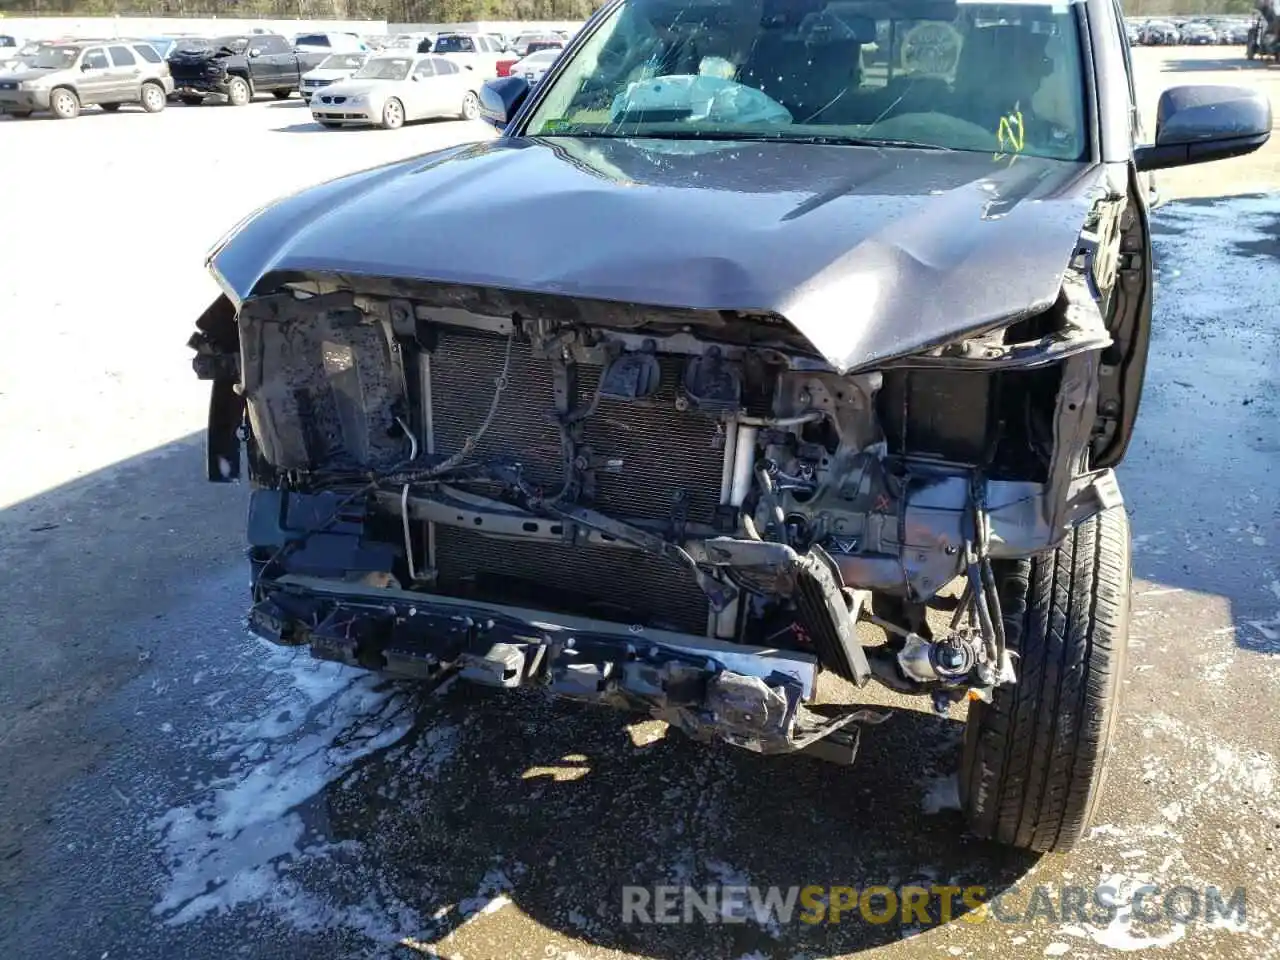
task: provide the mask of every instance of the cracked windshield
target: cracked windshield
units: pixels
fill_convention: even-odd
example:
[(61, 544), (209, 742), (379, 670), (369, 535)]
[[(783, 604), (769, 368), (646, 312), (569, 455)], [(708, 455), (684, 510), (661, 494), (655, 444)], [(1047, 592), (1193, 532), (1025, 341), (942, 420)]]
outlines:
[(525, 133), (535, 136), (557, 135), (717, 139), (769, 139), (848, 143), (863, 142), (1079, 159), (1087, 148), (1079, 25), (1072, 5), (1015, 1), (1002, 3), (784, 0), (682, 0), (631, 0), (604, 21), (565, 69), (533, 116)]

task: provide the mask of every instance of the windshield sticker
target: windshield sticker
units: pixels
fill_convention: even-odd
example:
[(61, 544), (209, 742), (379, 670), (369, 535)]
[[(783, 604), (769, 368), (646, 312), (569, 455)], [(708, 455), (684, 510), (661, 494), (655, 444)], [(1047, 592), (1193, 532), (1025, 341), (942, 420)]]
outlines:
[(1008, 155), (1012, 154), (1014, 160), (1022, 152), (1025, 146), (1025, 131), (1022, 113), (1019, 106), (1015, 105), (1014, 111), (1000, 118), (997, 133), (998, 150), (993, 159), (999, 160)]
[(901, 63), (903, 70), (914, 76), (950, 77), (957, 66), (960, 50), (964, 41), (960, 32), (950, 24), (938, 21), (925, 21), (910, 29), (903, 38), (901, 44)]
[(546, 120), (543, 125), (542, 132), (549, 134), (560, 134), (570, 130), (574, 125), (573, 121), (566, 118), (555, 118)]

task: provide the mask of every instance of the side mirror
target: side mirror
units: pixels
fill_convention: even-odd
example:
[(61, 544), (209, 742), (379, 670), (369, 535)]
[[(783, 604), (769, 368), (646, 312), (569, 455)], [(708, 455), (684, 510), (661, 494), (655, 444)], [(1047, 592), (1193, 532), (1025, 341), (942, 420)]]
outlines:
[(256, 58), (261, 55), (261, 51), (255, 48), (248, 51), (248, 56), (251, 58)]
[(505, 77), (485, 82), (479, 93), (481, 119), (500, 130), (504, 129), (526, 99), (530, 89), (528, 82), (523, 77)]
[(89, 61), (85, 61), (80, 64), (80, 69), (83, 73), (93, 69)]
[(1225, 85), (1188, 85), (1169, 88), (1160, 97), (1157, 113), (1155, 144), (1136, 147), (1135, 163), (1139, 171), (1150, 171), (1206, 162), (1247, 154), (1257, 150), (1269, 140), (1272, 124), (1271, 104), (1265, 94), (1250, 88)]

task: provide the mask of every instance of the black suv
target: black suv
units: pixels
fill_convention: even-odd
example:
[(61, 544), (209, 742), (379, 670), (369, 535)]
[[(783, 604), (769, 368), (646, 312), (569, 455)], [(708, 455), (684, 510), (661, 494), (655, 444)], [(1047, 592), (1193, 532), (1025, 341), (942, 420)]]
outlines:
[[(1250, 89), (1183, 85), (1163, 93), (1153, 143), (1142, 139), (1123, 17), (1116, 1), (967, 3), (939, 0), (612, 0), (590, 20), (535, 90), (519, 77), (489, 82), (483, 108), (503, 136), (335, 179), (258, 211), (213, 250), (208, 265), (225, 292), (198, 321), (196, 372), (212, 382), (209, 479), (233, 480), (247, 451), (253, 631), (319, 657), (433, 681), (452, 674), (497, 687), (536, 685), (565, 697), (649, 712), (690, 734), (769, 754), (801, 751), (851, 761), (861, 723), (881, 718), (855, 692), (874, 679), (946, 710), (969, 701), (961, 796), (976, 833), (1037, 851), (1069, 848), (1087, 829), (1099, 792), (1123, 680), (1130, 604), (1130, 528), (1115, 474), (1138, 417), (1151, 320), (1152, 272), (1145, 172), (1250, 153), (1270, 136), (1270, 104)], [(847, 680), (852, 707), (815, 703), (820, 670)]]
[(326, 58), (327, 52), (298, 53), (284, 36), (268, 34), (250, 34), (209, 39), (185, 38), (176, 43), (167, 58), (178, 98), (187, 105), (202, 104), (209, 94), (221, 94), (232, 106), (248, 105), (255, 94), (269, 92), (278, 99), (285, 99), (300, 89), (300, 78)]

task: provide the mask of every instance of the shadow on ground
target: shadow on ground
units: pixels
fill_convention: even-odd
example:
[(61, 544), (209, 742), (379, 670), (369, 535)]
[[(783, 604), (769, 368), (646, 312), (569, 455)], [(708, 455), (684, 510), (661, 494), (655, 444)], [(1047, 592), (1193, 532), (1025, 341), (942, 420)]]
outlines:
[[(499, 694), (459, 685), (440, 698), (414, 697), (415, 727), (396, 752), (372, 756), (322, 797), (329, 833), (336, 841), (359, 840), (380, 867), (382, 880), (405, 897), (427, 888), (432, 897), (406, 901), (428, 918), (439, 908), (501, 893), (538, 924), (593, 945), (655, 958), (726, 957), (750, 954), (790, 957), (803, 948), (820, 956), (843, 954), (916, 935), (940, 922), (939, 906), (903, 925), (901, 909), (887, 923), (865, 923), (854, 910), (832, 925), (801, 922), (802, 904), (788, 922), (709, 923), (695, 914), (688, 923), (645, 924), (643, 912), (624, 917), (624, 888), (658, 886), (746, 885), (785, 892), (805, 887), (979, 885), (992, 897), (1024, 875), (1036, 858), (968, 838), (959, 812), (923, 813), (922, 767), (955, 765), (961, 725), (914, 711), (902, 711), (864, 736), (862, 755), (852, 769), (800, 758), (764, 758), (724, 746), (703, 747), (674, 732), (644, 746), (634, 743), (626, 716), (547, 700), (536, 694)], [(413, 938), (450, 952), (442, 941), (464, 917), (455, 908)], [(445, 731), (453, 738), (446, 758), (437, 745)], [(966, 910), (957, 898), (954, 917)]]
[[(0, 617), (0, 654), (6, 663), (0, 687), (0, 844), (0, 891), (24, 873), (27, 835), (45, 820), (48, 802), (67, 779), (94, 766), (122, 734), (118, 728), (101, 728), (91, 720), (93, 708), (146, 669), (164, 634), (170, 610), (200, 586), (200, 577), (241, 554), (243, 490), (200, 482), (203, 472), (203, 437), (194, 434), (137, 457), (89, 474), (0, 511), (0, 569), (5, 570), (5, 611)], [(130, 635), (120, 636), (120, 624), (140, 624)]]
[[(371, 123), (354, 126), (345, 125), (328, 128), (321, 126), (319, 122), (313, 121), (272, 128), (269, 132), (292, 134), (332, 133), (358, 131), (383, 130), (378, 124)], [(458, 118), (441, 117), (407, 121), (402, 129), (407, 129), (415, 127), (428, 127), (433, 125), (457, 122)]]
[(1243, 48), (1236, 55), (1217, 58), (1196, 58), (1170, 59), (1163, 62), (1161, 71), (1167, 73), (1177, 73), (1267, 69), (1272, 63), (1259, 60), (1247, 60)]

